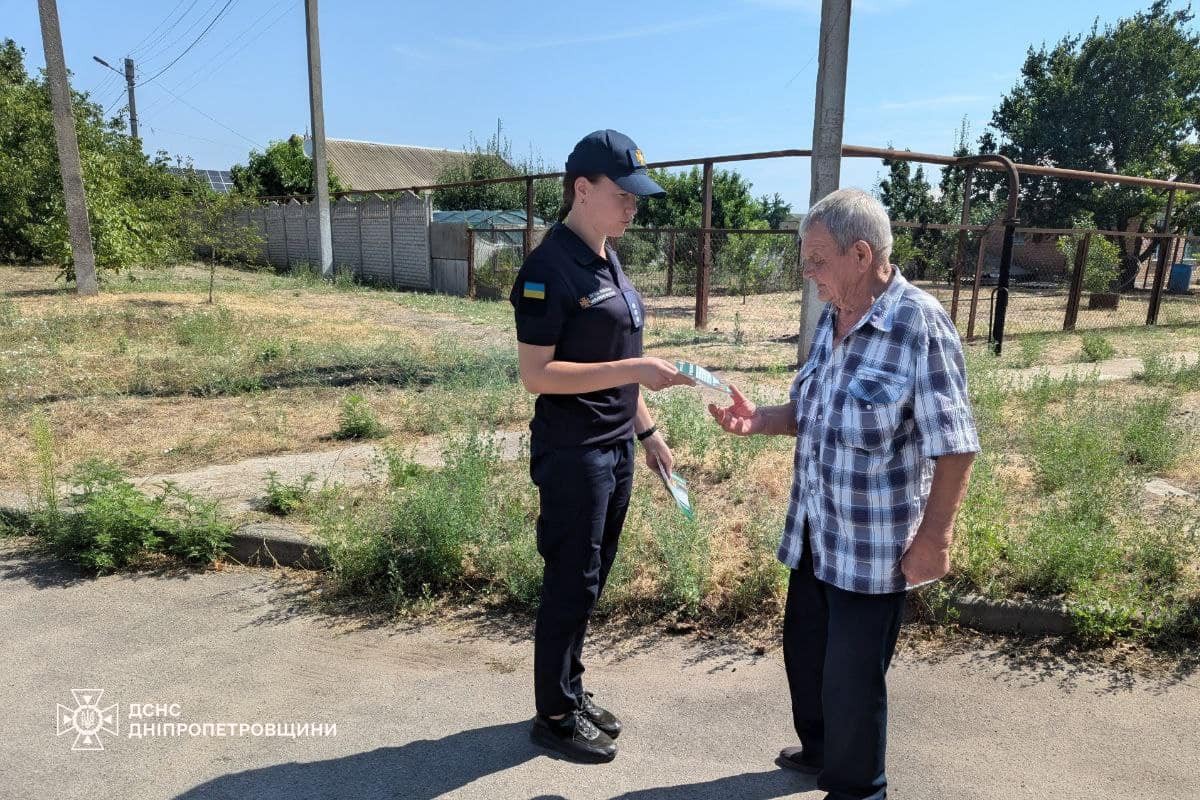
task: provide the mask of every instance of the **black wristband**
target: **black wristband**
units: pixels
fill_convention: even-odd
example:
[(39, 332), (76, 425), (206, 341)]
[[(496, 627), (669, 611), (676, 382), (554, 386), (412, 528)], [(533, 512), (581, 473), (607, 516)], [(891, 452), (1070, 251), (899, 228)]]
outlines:
[(656, 425), (652, 425), (651, 427), (641, 432), (636, 434), (637, 441), (643, 441), (651, 436), (658, 431)]

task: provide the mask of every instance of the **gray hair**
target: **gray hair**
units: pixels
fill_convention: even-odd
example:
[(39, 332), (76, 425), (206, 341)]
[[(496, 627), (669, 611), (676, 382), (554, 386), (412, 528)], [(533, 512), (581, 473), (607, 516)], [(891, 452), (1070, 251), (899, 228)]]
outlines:
[(887, 263), (893, 244), (890, 221), (886, 209), (875, 197), (859, 189), (848, 188), (837, 190), (827, 195), (812, 207), (802, 221), (799, 228), (799, 235), (802, 239), (811, 225), (819, 223), (825, 227), (843, 254), (857, 241), (865, 241), (871, 248), (877, 264)]

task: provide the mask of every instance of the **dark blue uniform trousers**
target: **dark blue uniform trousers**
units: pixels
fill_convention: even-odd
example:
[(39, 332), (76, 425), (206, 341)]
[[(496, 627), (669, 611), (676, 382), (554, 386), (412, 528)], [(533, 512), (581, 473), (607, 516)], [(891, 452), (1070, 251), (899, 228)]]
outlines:
[(634, 465), (633, 438), (610, 446), (558, 448), (531, 454), (531, 476), (540, 491), (540, 512), (537, 523), (537, 549), (545, 561), (542, 592), (535, 628), (534, 676), (536, 712), (548, 716), (573, 712), (583, 699), (581, 652), (590, 616), (603, 589), (614, 560), (631, 493)]
[(784, 616), (784, 659), (791, 697), (794, 726), (803, 747), (805, 760), (822, 766), (817, 786), (828, 793), (827, 800), (883, 800), (887, 797), (885, 767), (887, 700), (885, 675), (893, 655), (904, 609), (905, 592), (873, 595), (846, 591), (816, 579), (806, 524), (804, 552), (798, 567), (791, 572)]

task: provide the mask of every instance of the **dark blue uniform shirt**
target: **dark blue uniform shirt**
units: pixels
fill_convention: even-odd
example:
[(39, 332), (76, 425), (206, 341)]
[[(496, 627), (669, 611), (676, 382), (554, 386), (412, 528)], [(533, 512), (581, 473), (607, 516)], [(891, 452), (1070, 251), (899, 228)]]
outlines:
[[(607, 259), (601, 257), (562, 223), (554, 225), (521, 267), (509, 298), (514, 307), (518, 342), (531, 345), (555, 347), (554, 360), (585, 363), (607, 362), (641, 356), (644, 312), (640, 296), (624, 274), (615, 252), (606, 245)], [(609, 445), (631, 437), (640, 386), (636, 383), (583, 394), (539, 394), (531, 427), (534, 448)]]

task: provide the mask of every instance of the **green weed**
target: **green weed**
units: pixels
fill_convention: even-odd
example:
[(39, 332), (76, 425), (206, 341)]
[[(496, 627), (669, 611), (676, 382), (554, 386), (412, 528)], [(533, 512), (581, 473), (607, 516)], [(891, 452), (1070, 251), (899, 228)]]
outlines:
[(352, 393), (345, 397), (342, 403), (339, 416), (339, 427), (332, 436), (337, 439), (371, 439), (380, 438), (386, 435), (388, 431), (379, 421), (375, 414), (360, 394)]

